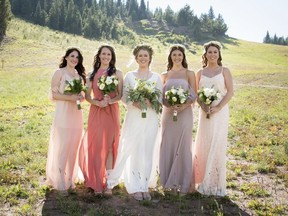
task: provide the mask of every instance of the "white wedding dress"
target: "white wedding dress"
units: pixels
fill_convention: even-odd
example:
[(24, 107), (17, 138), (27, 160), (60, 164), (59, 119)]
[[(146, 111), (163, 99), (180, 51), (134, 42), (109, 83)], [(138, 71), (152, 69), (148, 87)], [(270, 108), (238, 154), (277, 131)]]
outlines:
[[(127, 191), (130, 194), (138, 192), (148, 192), (148, 188), (156, 187), (158, 178), (159, 154), (159, 115), (149, 107), (147, 111), (146, 118), (141, 118), (141, 110), (132, 105), (132, 102), (127, 102), (127, 86), (134, 87), (136, 83), (135, 77), (135, 72), (130, 72), (126, 74), (124, 81), (124, 88), (122, 100), (126, 105), (127, 111), (122, 128), (117, 157), (114, 169), (108, 172), (107, 185), (108, 188), (112, 188), (120, 183), (124, 183)], [(162, 84), (160, 76), (153, 72), (152, 75), (147, 81), (157, 83), (156, 87), (162, 92)], [(158, 99), (162, 102), (162, 97)]]

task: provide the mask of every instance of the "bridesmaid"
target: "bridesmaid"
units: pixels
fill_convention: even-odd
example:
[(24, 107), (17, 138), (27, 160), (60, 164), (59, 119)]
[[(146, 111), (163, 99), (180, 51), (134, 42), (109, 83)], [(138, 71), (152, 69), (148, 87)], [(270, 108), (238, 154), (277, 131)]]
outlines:
[[(167, 72), (162, 73), (163, 93), (163, 104), (164, 106), (162, 116), (162, 138), (160, 152), (160, 181), (164, 189), (177, 191), (178, 190), (184, 194), (188, 192), (191, 186), (192, 166), (192, 135), (193, 119), (192, 104), (196, 99), (196, 93), (195, 75), (193, 71), (188, 70), (188, 67), (185, 54), (185, 48), (179, 45), (175, 45), (171, 47), (168, 59)], [(164, 96), (166, 91), (171, 89), (173, 87), (177, 88), (182, 87), (185, 91), (189, 90), (189, 95), (185, 104), (170, 106)], [(177, 122), (173, 121), (173, 110), (177, 110), (178, 115), (177, 118)]]
[[(133, 88), (136, 84), (136, 78), (150, 82), (155, 82), (158, 90), (162, 91), (161, 79), (159, 75), (151, 71), (149, 67), (152, 60), (153, 51), (151, 47), (146, 45), (141, 45), (136, 47), (133, 51), (138, 67), (135, 71), (128, 72), (125, 77), (124, 82), (124, 90), (122, 100), (126, 106), (127, 111), (122, 128), (117, 160), (114, 168), (108, 177), (108, 187), (112, 188), (123, 181), (128, 192), (137, 200), (150, 200), (149, 187), (155, 187), (157, 182), (157, 174), (156, 170), (157, 162), (159, 157), (156, 144), (159, 126), (158, 119), (158, 115), (154, 109), (152, 109), (149, 100), (144, 101), (148, 106), (146, 119), (141, 117), (141, 111), (139, 102), (127, 102), (127, 87), (129, 86)], [(162, 97), (158, 99), (161, 101)]]
[(55, 101), (56, 107), (54, 120), (51, 129), (46, 170), (47, 184), (53, 186), (56, 190), (65, 191), (70, 188), (75, 188), (74, 182), (78, 172), (78, 166), (77, 159), (79, 147), (83, 133), (83, 122), (82, 111), (77, 109), (76, 101), (85, 99), (81, 94), (77, 95), (67, 95), (63, 93), (66, 86), (65, 81), (82, 78), (85, 83), (85, 69), (83, 65), (83, 57), (80, 51), (76, 48), (69, 48), (63, 57), (58, 69), (54, 74), (52, 78), (51, 85), (50, 98)]
[[(199, 121), (195, 144), (193, 166), (193, 181), (195, 181), (196, 189), (201, 193), (207, 195), (226, 196), (226, 153), (227, 143), (229, 114), (228, 103), (233, 95), (233, 83), (231, 74), (228, 68), (222, 66), (221, 46), (218, 42), (210, 41), (204, 45), (204, 53), (202, 56), (202, 62), (203, 68), (197, 72), (196, 81), (197, 90), (203, 87), (211, 88), (212, 87), (220, 92), (222, 96), (219, 100), (212, 102), (211, 109), (198, 99), (198, 102), (201, 107), (199, 111)], [(206, 118), (206, 113), (210, 113), (210, 119)]]
[[(114, 48), (108, 45), (102, 45), (98, 50), (98, 51), (94, 58), (93, 69), (92, 73), (87, 77), (87, 88), (85, 96), (86, 100), (91, 104), (88, 119), (87, 130), (83, 139), (79, 155), (79, 160), (85, 181), (85, 186), (93, 189), (96, 194), (101, 193), (112, 194), (111, 190), (106, 188), (106, 180), (107, 174), (113, 167), (116, 159), (120, 133), (120, 112), (118, 102), (121, 99), (123, 82), (122, 72), (115, 68), (116, 58)], [(98, 80), (102, 75), (107, 76), (116, 75), (119, 82), (116, 91), (104, 96), (104, 94), (97, 85)], [(90, 96), (93, 90), (93, 98)]]

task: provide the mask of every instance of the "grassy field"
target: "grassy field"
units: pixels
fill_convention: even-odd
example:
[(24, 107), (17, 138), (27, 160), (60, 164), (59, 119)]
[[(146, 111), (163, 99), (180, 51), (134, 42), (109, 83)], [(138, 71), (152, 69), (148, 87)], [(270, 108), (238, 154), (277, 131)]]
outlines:
[[(117, 67), (125, 73), (130, 70), (134, 69), (136, 65), (131, 54), (133, 48), (119, 45), (113, 42), (88, 40), (78, 36), (69, 35), (26, 23), (18, 20), (12, 20), (8, 29), (8, 37), (2, 43), (0, 49), (0, 180), (0, 215), (162, 215), (288, 215), (288, 132), (287, 128), (288, 122), (288, 47), (248, 42), (234, 39), (226, 39), (223, 43), (223, 63), (231, 69), (235, 85), (235, 94), (230, 104), (230, 119), (227, 181), (228, 185), (228, 196), (221, 199), (214, 197), (204, 197), (197, 194), (190, 194), (185, 197), (181, 197), (173, 194), (164, 196), (160, 189), (153, 192), (153, 201), (137, 202), (133, 201), (121, 187), (113, 191), (116, 195), (112, 198), (94, 196), (81, 185), (66, 198), (44, 185), (46, 159), (48, 144), (49, 130), (52, 122), (54, 111), (54, 105), (47, 98), (51, 77), (67, 47), (74, 46), (79, 47), (83, 52), (86, 69), (91, 71), (93, 57), (100, 44), (107, 43), (111, 44), (116, 48), (117, 62)], [(155, 51), (155, 56), (152, 63), (152, 70), (159, 72), (165, 71), (169, 46), (162, 43), (156, 38), (147, 36), (139, 37), (139, 41), (152, 45)], [(194, 43), (189, 45), (189, 49), (194, 51), (187, 53), (188, 63), (191, 70), (197, 71), (200, 66), (202, 47)], [(86, 126), (89, 105), (84, 101), (83, 108)], [(122, 120), (125, 111), (122, 105)]]

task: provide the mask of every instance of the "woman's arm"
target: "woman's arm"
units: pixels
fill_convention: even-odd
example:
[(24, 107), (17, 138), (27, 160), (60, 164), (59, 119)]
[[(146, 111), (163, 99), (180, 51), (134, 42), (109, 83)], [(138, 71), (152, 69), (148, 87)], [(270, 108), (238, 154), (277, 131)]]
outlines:
[(170, 107), (170, 105), (166, 99), (165, 98), (165, 91), (164, 86), (166, 82), (168, 74), (167, 72), (163, 72), (161, 75), (162, 87), (163, 85), (162, 89), (163, 87), (162, 94), (162, 104), (166, 107)]
[(71, 101), (75, 101), (83, 99), (83, 96), (81, 94), (77, 95), (73, 94), (69, 95), (63, 94), (59, 92), (59, 88), (61, 83), (62, 76), (62, 72), (59, 68), (54, 74), (51, 81), (51, 91), (52, 99), (54, 100)]

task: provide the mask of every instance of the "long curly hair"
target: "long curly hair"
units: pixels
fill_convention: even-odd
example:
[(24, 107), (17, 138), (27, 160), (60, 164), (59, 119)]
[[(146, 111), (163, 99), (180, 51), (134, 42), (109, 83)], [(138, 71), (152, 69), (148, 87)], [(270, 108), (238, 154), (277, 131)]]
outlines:
[(86, 79), (85, 67), (83, 65), (83, 56), (81, 52), (78, 48), (72, 47), (67, 49), (65, 55), (63, 56), (59, 65), (59, 68), (63, 68), (67, 66), (67, 62), (66, 57), (68, 57), (70, 54), (71, 53), (75, 51), (78, 53), (78, 63), (75, 67), (76, 70), (81, 78), (83, 79), (84, 83), (86, 83)]
[(151, 46), (147, 45), (139, 45), (135, 47), (133, 51), (133, 54), (135, 58), (136, 59), (138, 55), (140, 50), (146, 50), (148, 53), (150, 58), (149, 62), (149, 66), (150, 65), (152, 61), (152, 57), (154, 53), (153, 48)]
[(116, 61), (116, 56), (115, 51), (113, 47), (108, 45), (104, 45), (100, 46), (95, 56), (94, 55), (93, 70), (89, 78), (90, 81), (94, 81), (93, 80), (97, 72), (101, 65), (101, 61), (99, 56), (100, 56), (101, 53), (103, 48), (105, 48), (109, 49), (112, 55), (111, 61), (109, 62), (109, 66), (107, 70), (108, 74), (108, 76), (110, 76), (115, 73), (116, 73), (116, 65), (115, 67)]
[(221, 44), (219, 42), (215, 41), (210, 41), (208, 42), (203, 45), (204, 49), (204, 51), (202, 55), (202, 66), (203, 68), (207, 66), (208, 60), (206, 56), (207, 52), (209, 48), (210, 47), (212, 46), (217, 48), (219, 53), (219, 57), (217, 61), (217, 64), (220, 66), (222, 66), (222, 62), (221, 49)]
[(170, 51), (168, 57), (167, 71), (171, 70), (173, 66), (172, 58), (171, 57), (173, 51), (178, 50), (183, 54), (182, 66), (185, 68), (188, 68), (187, 60), (186, 59), (185, 48), (181, 45), (173, 45), (170, 49)]

